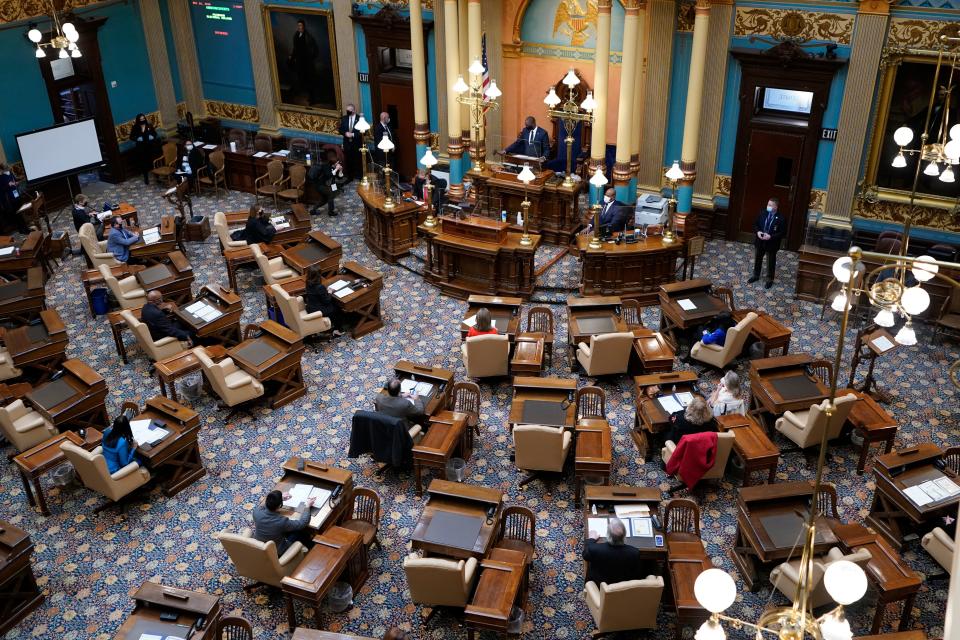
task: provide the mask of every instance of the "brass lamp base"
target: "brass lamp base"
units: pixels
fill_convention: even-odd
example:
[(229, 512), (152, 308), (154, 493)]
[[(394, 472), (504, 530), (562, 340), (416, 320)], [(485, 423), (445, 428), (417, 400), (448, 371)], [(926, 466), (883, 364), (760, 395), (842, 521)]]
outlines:
[(527, 234), (525, 232), (519, 241), (520, 246), (532, 246), (533, 242), (532, 238)]
[(391, 210), (395, 208), (396, 204), (392, 198), (393, 197), (387, 197), (384, 202), (384, 209), (387, 210)]
[(437, 227), (438, 223), (435, 217), (434, 217), (431, 212), (423, 222), (423, 226), (430, 228)]
[(676, 241), (676, 237), (674, 233), (669, 230), (665, 230), (662, 236), (662, 242), (665, 244), (671, 244)]
[(597, 250), (602, 248), (602, 244), (598, 237), (595, 234), (591, 239), (587, 247), (591, 249)]
[(574, 187), (575, 183), (571, 174), (568, 173), (562, 182), (562, 186), (567, 188)]
[(370, 183), (366, 174), (365, 173), (359, 184), (359, 186), (365, 189), (369, 189)]

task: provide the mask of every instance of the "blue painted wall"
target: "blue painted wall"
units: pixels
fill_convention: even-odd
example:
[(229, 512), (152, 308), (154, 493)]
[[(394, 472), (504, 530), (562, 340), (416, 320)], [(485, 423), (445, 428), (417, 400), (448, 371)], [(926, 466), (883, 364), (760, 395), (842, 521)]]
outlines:
[(670, 81), (670, 93), (668, 107), (667, 133), (664, 148), (663, 166), (670, 166), (674, 160), (679, 160), (682, 148), (682, 142), (692, 43), (692, 33), (686, 32), (677, 32), (674, 37), (672, 65)]
[(4, 61), (5, 73), (9, 72), (15, 75), (10, 79), (16, 84), (16, 91), (0, 91), (0, 140), (9, 161), (18, 161), (20, 156), (14, 135), (18, 133), (52, 125), (52, 115), (47, 94), (37, 61), (34, 55), (34, 50), (21, 29), (9, 29), (0, 32), (0, 60)]
[[(241, 0), (192, 0), (190, 9), (204, 98), (236, 104), (256, 105), (256, 98), (244, 9)], [(226, 19), (210, 19), (220, 14)]]
[(159, 0), (159, 4), (163, 27), (168, 60), (174, 88), (175, 98), (178, 103), (183, 100), (182, 88), (179, 69), (176, 54), (175, 44), (172, 31), (168, 0)]

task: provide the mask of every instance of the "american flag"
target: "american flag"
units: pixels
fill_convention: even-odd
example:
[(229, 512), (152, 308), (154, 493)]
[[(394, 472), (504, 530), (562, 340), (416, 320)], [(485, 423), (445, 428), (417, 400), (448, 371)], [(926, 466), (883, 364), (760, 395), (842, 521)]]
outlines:
[(487, 47), (486, 34), (483, 32), (481, 43), (482, 47), (481, 52), (481, 62), (484, 68), (481, 85), (481, 91), (485, 93), (491, 81), (487, 56)]

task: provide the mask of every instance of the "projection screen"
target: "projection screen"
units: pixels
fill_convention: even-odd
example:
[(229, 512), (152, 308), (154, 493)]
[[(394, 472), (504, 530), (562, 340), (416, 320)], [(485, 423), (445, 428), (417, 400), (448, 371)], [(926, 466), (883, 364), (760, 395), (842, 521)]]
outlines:
[(88, 118), (34, 131), (17, 134), (16, 138), (28, 182), (32, 182), (64, 176), (97, 166), (103, 163), (94, 118)]

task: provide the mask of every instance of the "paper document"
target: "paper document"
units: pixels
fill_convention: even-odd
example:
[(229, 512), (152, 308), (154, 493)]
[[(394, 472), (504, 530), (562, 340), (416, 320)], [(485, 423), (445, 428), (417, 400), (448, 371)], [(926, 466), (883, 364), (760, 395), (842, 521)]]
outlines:
[(884, 352), (895, 346), (891, 341), (884, 336), (881, 335), (873, 340), (873, 344), (880, 352)]
[(335, 291), (334, 293), (337, 297), (342, 299), (349, 295), (355, 291), (353, 289), (347, 286), (343, 286)]
[(332, 510), (332, 506), (327, 502), (324, 506), (317, 510), (315, 514), (311, 516), (309, 523), (311, 528), (319, 529), (329, 515)]
[(469, 317), (462, 320), (463, 323), (470, 327), (475, 327), (477, 323), (477, 319), (476, 315), (474, 315)]
[(607, 536), (608, 528), (608, 518), (588, 518), (588, 536), (591, 538), (604, 538)]
[(614, 505), (614, 510), (617, 517), (622, 519), (633, 516), (636, 517), (649, 517), (650, 513), (649, 506), (645, 504), (627, 503), (623, 504), (618, 504)]
[(648, 517), (633, 517), (629, 519), (631, 534), (634, 537), (652, 537), (653, 535), (652, 519)]
[(185, 307), (185, 311), (192, 314), (199, 314), (203, 309), (207, 307), (206, 303), (202, 301), (197, 301)]
[(950, 497), (950, 494), (945, 491), (939, 486), (935, 480), (930, 480), (920, 484), (919, 487), (934, 501), (939, 501)]
[(269, 154), (268, 153), (264, 151), (260, 151), (253, 154), (253, 157), (260, 158), (265, 157)]
[(311, 490), (314, 489), (313, 485), (307, 484), (301, 484), (299, 483), (295, 485), (288, 491), (289, 497), (284, 500), (283, 506), (294, 509), (298, 508), (301, 504), (306, 502), (309, 498)]
[(138, 445), (152, 445), (160, 441), (168, 435), (169, 431), (155, 424), (149, 419), (143, 420), (135, 420), (130, 423), (133, 437)]
[(160, 238), (159, 228), (152, 228), (144, 230), (142, 238), (145, 244), (149, 245), (158, 242)]
[(217, 147), (217, 145), (213, 144), (205, 144), (204, 146), (203, 144), (203, 149), (208, 150), (216, 149)]
[(427, 382), (417, 381), (409, 379), (401, 380), (401, 393), (414, 393), (421, 396), (429, 395), (433, 389), (433, 385)]
[(0, 255), (10, 255), (14, 253), (16, 249), (16, 247), (5, 247), (1, 249), (0, 250)]
[(206, 322), (209, 322), (223, 315), (220, 311), (208, 305), (204, 305), (204, 308), (198, 313), (196, 315)]
[(673, 395), (668, 395), (658, 398), (658, 401), (663, 409), (669, 414), (672, 414), (685, 408), (681, 405)]
[(677, 301), (679, 305), (683, 310), (688, 311), (696, 309), (696, 305), (689, 299), (680, 299)]
[(676, 399), (679, 403), (685, 407), (693, 400), (693, 394), (690, 392), (681, 392), (673, 394)]
[(314, 508), (318, 509), (325, 505), (333, 491), (321, 487), (315, 486), (309, 491), (308, 498), (315, 499)]
[(919, 506), (923, 506), (933, 501), (931, 497), (919, 486), (913, 486), (905, 488), (904, 492), (913, 502)]
[(151, 634), (142, 634), (139, 636), (139, 640), (163, 640), (163, 636)]
[(274, 155), (278, 155), (283, 156), (285, 157), (289, 155), (290, 151), (291, 150), (281, 150)]
[(329, 288), (334, 291), (336, 291), (345, 286), (349, 284), (349, 280), (338, 280), (330, 285)]
[(932, 481), (949, 496), (960, 494), (960, 485), (958, 485), (950, 478), (945, 476)]

